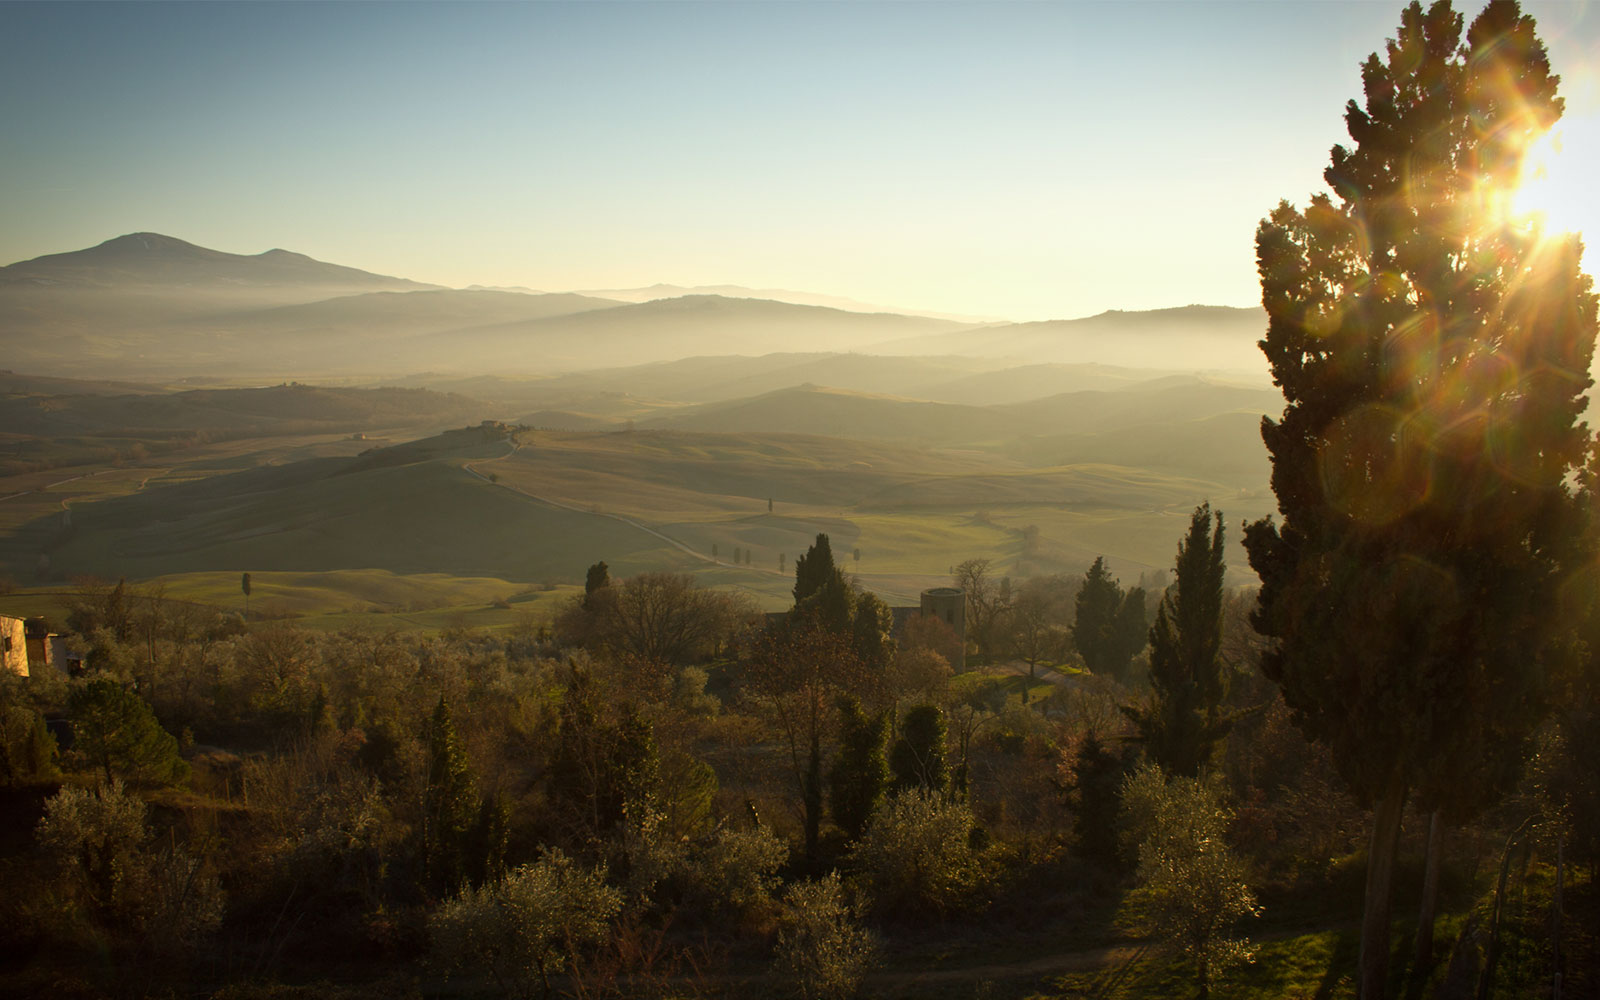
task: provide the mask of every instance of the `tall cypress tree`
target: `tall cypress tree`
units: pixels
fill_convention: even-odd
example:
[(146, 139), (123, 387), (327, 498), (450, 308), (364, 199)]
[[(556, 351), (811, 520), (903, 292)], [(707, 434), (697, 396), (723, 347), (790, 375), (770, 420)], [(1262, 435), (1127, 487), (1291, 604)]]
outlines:
[(424, 855), (429, 878), (436, 890), (448, 892), (460, 887), (469, 870), (470, 843), (476, 831), (480, 805), (469, 759), (461, 743), (445, 698), (441, 696), (432, 714), (428, 729), (428, 769), (425, 799)]
[(1552, 237), (1508, 209), (1526, 149), (1561, 115), (1562, 103), (1534, 24), (1511, 0), (1492, 0), (1462, 37), (1462, 18), (1441, 0), (1426, 11), (1415, 1), (1405, 9), (1397, 36), (1363, 65), (1365, 106), (1350, 101), (1345, 116), (1353, 147), (1335, 147), (1325, 177), (1335, 195), (1317, 194), (1303, 213), (1283, 202), (1257, 230), (1257, 257), (1269, 327), (1262, 345), (1287, 404), (1281, 419), (1263, 421), (1282, 524), (1261, 520), (1246, 528), (1245, 545), (1264, 586), (1252, 623), (1275, 642), (1262, 663), (1307, 733), (1329, 745), (1341, 772), (1361, 801), (1374, 807), (1361, 952), (1360, 995), (1369, 1000), (1385, 992), (1392, 876), (1404, 803), (1413, 791), (1430, 807), (1460, 789), (1484, 803), (1505, 785), (1546, 702), (1540, 663), (1563, 567), (1573, 555), (1576, 517), (1567, 478), (1588, 450), (1582, 413), (1596, 329), (1596, 304), (1575, 237)]
[(1225, 672), (1220, 658), (1223, 587), (1225, 571), (1222, 513), (1212, 514), (1208, 503), (1195, 509), (1187, 536), (1179, 542), (1175, 584), (1161, 600), (1155, 625), (1150, 628), (1150, 679), (1154, 697), (1147, 707), (1124, 709), (1137, 728), (1150, 758), (1167, 773), (1195, 777), (1209, 761), (1217, 743), (1229, 727), (1219, 710), (1225, 693)]

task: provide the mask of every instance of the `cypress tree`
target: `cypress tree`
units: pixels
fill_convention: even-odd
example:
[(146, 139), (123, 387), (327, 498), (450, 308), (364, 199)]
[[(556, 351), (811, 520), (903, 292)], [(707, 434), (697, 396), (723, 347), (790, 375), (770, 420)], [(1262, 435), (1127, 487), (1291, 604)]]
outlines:
[(1282, 525), (1265, 518), (1246, 528), (1245, 547), (1263, 585), (1252, 623), (1275, 642), (1262, 663), (1304, 730), (1329, 745), (1341, 773), (1361, 801), (1373, 807), (1359, 980), (1362, 1000), (1384, 995), (1392, 876), (1404, 803), (1415, 792), (1429, 808), (1459, 793), (1485, 804), (1510, 782), (1529, 732), (1546, 710), (1542, 659), (1563, 569), (1574, 558), (1575, 504), (1567, 480), (1588, 452), (1582, 413), (1596, 329), (1596, 304), (1575, 237), (1546, 235), (1537, 220), (1514, 217), (1508, 208), (1525, 152), (1561, 115), (1562, 102), (1534, 24), (1511, 0), (1492, 0), (1462, 37), (1462, 17), (1444, 0), (1426, 10), (1412, 2), (1383, 58), (1373, 54), (1363, 66), (1364, 107), (1351, 100), (1345, 116), (1353, 147), (1335, 146), (1325, 178), (1335, 194), (1316, 194), (1304, 213), (1283, 202), (1257, 230), (1257, 260), (1269, 325), (1262, 346), (1287, 403), (1282, 418), (1262, 424)]
[(436, 889), (448, 892), (459, 887), (469, 870), (469, 846), (478, 826), (480, 805), (469, 759), (460, 741), (446, 699), (441, 696), (431, 716), (428, 729), (428, 769), (425, 800), (424, 853), (430, 880)]
[(1175, 584), (1162, 599), (1155, 624), (1150, 629), (1150, 680), (1154, 697), (1147, 707), (1123, 709), (1135, 725), (1151, 759), (1167, 774), (1195, 777), (1208, 764), (1216, 744), (1229, 728), (1219, 709), (1226, 689), (1224, 668), (1220, 658), (1223, 586), (1225, 572), (1223, 514), (1216, 512), (1214, 531), (1209, 503), (1195, 509), (1187, 537), (1179, 542)]

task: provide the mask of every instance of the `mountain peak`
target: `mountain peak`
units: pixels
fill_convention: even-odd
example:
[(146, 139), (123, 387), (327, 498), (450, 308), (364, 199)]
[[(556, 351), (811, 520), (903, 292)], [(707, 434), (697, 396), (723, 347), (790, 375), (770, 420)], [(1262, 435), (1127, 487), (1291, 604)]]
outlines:
[(73, 285), (105, 288), (123, 285), (242, 288), (297, 286), (408, 290), (435, 287), (328, 263), (280, 248), (253, 255), (241, 255), (206, 248), (176, 238), (152, 232), (138, 232), (117, 237), (83, 250), (42, 256), (0, 268), (0, 280), (20, 281), (35, 285)]

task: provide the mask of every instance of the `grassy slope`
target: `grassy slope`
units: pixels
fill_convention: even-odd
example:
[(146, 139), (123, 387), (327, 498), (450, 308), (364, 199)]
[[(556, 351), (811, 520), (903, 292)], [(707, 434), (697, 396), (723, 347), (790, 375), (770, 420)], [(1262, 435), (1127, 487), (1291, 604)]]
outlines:
[(578, 579), (599, 550), (609, 552), (619, 573), (681, 566), (687, 559), (647, 534), (592, 515), (550, 508), (474, 477), (450, 460), (437, 459), (360, 469), (351, 459), (316, 459), (287, 466), (250, 470), (215, 478), (148, 489), (142, 493), (74, 507), (73, 526), (49, 553), (55, 573), (143, 578), (215, 570), (325, 571), (369, 568), (401, 573), (442, 573), (529, 582)]

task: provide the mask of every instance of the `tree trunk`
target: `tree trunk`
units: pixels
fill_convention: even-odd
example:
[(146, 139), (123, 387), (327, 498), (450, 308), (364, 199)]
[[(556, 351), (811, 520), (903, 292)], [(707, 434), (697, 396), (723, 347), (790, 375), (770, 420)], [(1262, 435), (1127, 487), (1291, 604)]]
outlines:
[(803, 795), (804, 799), (805, 849), (807, 860), (813, 862), (818, 858), (823, 791), (822, 786), (822, 770), (820, 748), (820, 734), (813, 728), (810, 741), (808, 767), (805, 775)]
[(1407, 787), (1402, 779), (1395, 776), (1375, 806), (1365, 887), (1364, 908), (1359, 964), (1358, 1000), (1383, 1000), (1386, 993), (1390, 941), (1392, 886)]
[(1432, 966), (1432, 953), (1444, 824), (1439, 811), (1435, 810), (1430, 814), (1421, 904), (1415, 946), (1413, 976), (1421, 980)]

